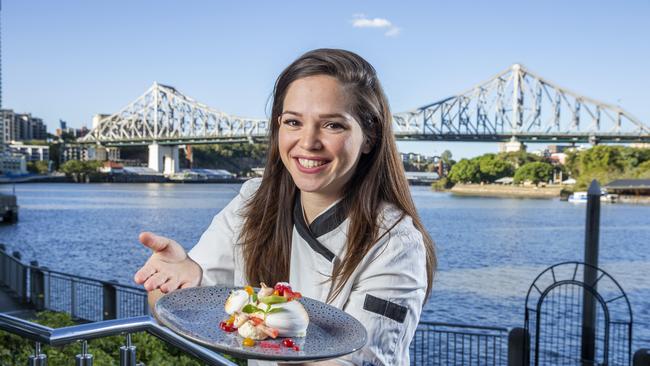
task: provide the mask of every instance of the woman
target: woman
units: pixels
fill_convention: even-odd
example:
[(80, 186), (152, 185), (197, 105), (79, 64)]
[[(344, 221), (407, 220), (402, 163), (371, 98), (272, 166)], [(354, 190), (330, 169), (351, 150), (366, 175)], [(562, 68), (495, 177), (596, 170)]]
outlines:
[(135, 281), (150, 291), (158, 289), (164, 293), (185, 287), (216, 285), (240, 286), (288, 281), (305, 296), (329, 303), (353, 315), (365, 325), (369, 335), (367, 345), (358, 352), (327, 363), (334, 365), (409, 365), (408, 350), (425, 300), (429, 295), (436, 261), (433, 245), (416, 212), (393, 136), (389, 106), (373, 67), (358, 55), (344, 50), (318, 49), (301, 56), (284, 70), (275, 84), (271, 118), (268, 157), (263, 178), (249, 181), (243, 185), (240, 194), (216, 216), (197, 244), (188, 254), (174, 241), (148, 233), (141, 233), (140, 241), (155, 252), (135, 277)]

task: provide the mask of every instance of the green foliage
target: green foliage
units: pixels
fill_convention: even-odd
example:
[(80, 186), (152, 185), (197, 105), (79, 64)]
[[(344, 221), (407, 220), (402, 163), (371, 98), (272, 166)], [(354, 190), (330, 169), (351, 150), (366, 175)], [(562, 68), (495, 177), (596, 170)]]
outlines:
[(32, 173), (44, 175), (49, 173), (48, 165), (49, 165), (47, 161), (32, 161), (34, 162), (29, 162), (27, 163), (27, 167), (28, 171)]
[[(202, 365), (198, 360), (169, 345), (147, 333), (135, 333), (132, 337), (133, 344), (137, 347), (137, 360), (147, 365), (178, 366)], [(26, 365), (28, 357), (33, 353), (33, 343), (24, 339), (0, 330), (0, 365)], [(125, 336), (111, 336), (90, 341), (88, 348), (94, 359), (94, 366), (117, 366), (119, 362), (119, 349), (125, 342)], [(52, 366), (67, 365), (73, 364), (75, 355), (80, 353), (81, 346), (77, 343), (62, 347), (54, 347), (44, 346), (43, 351), (48, 357), (48, 365)], [(68, 314), (45, 311), (37, 314), (33, 322), (53, 328), (60, 328), (76, 324)], [(247, 365), (245, 360), (231, 359), (240, 365)]]
[(531, 162), (525, 164), (518, 168), (514, 176), (514, 181), (516, 184), (528, 181), (532, 182), (533, 184), (537, 184), (541, 182), (547, 182), (552, 178), (553, 174), (553, 167), (551, 164), (543, 162)]
[(491, 183), (500, 178), (511, 176), (514, 172), (514, 167), (512, 163), (493, 154), (485, 154), (476, 158), (479, 165), (480, 175), (480, 180), (484, 182), (489, 182)]
[(74, 176), (78, 177), (92, 174), (97, 172), (98, 168), (102, 166), (103, 162), (98, 161), (94, 160), (89, 161), (69, 160), (60, 166), (60, 170), (68, 176)]
[(645, 149), (633, 148), (622, 146), (612, 146), (600, 145), (587, 150), (571, 152), (567, 154), (566, 165), (567, 169), (576, 180), (576, 189), (586, 189), (594, 178), (603, 185), (617, 179), (632, 178), (650, 178), (650, 149)]
[(443, 191), (449, 189), (453, 187), (453, 182), (452, 184), (451, 180), (446, 177), (444, 177), (432, 183), (431, 188), (435, 191)]
[(516, 152), (504, 152), (497, 155), (499, 159), (510, 163), (515, 169), (527, 163), (532, 162), (540, 161), (541, 157), (533, 154), (527, 153), (524, 149)]
[(480, 174), (480, 167), (478, 162), (474, 159), (471, 160), (463, 159), (452, 167), (448, 177), (452, 183), (476, 183), (480, 182), (481, 175)]
[(192, 147), (193, 163), (194, 167), (221, 169), (225, 169), (240, 175), (244, 175), (251, 171), (251, 168), (264, 166), (267, 152), (267, 144), (234, 143), (232, 144), (206, 145), (198, 145)]

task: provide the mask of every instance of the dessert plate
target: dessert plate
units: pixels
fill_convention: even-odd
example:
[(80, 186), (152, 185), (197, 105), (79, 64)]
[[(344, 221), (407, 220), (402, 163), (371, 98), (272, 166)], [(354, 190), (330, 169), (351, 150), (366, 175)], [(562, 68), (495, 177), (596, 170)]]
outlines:
[(364, 346), (367, 340), (367, 333), (363, 325), (352, 316), (337, 308), (319, 301), (308, 298), (300, 299), (309, 316), (309, 322), (306, 338), (295, 337), (291, 338), (299, 350), (283, 346), (281, 337), (259, 341), (252, 347), (242, 346), (243, 339), (236, 332), (228, 333), (219, 328), (219, 323), (229, 317), (224, 308), (225, 302), (233, 288), (229, 287), (197, 287), (195, 288), (181, 289), (168, 294), (159, 299), (154, 308), (154, 315), (158, 321), (180, 335), (214, 350), (239, 358), (281, 361), (311, 361), (335, 358), (354, 352)]

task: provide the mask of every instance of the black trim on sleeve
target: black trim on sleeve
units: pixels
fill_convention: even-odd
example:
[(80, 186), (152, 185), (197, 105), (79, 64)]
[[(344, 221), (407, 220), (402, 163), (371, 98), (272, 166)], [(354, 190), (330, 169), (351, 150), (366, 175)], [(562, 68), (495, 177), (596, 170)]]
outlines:
[(329, 249), (319, 242), (309, 229), (305, 221), (301, 204), (299, 191), (296, 195), (295, 200), (294, 206), (293, 215), (294, 224), (299, 234), (308, 244), (313, 250), (320, 254), (324, 257), (331, 263), (336, 255), (329, 250)]
[(396, 304), (386, 300), (367, 294), (364, 302), (363, 309), (389, 318), (398, 322), (403, 323), (405, 319), (408, 312), (408, 308), (404, 306)]

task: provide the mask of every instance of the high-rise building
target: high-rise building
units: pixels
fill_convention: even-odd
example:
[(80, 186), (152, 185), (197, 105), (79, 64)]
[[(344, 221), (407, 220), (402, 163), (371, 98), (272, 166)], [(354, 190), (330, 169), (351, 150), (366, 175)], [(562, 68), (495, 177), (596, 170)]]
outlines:
[(39, 140), (43, 140), (47, 139), (46, 125), (44, 124), (42, 119), (35, 117), (28, 113), (24, 114), (14, 113), (13, 110), (6, 109), (4, 110), (0, 110), (0, 117), (4, 122), (4, 140), (5, 144), (14, 141)]
[[(2, 51), (1, 22), (1, 0), (0, 1), (0, 111), (2, 108), (2, 66), (1, 68), (2, 62), (2, 54), (1, 49)], [(4, 153), (5, 145), (5, 136), (4, 119), (2, 115), (0, 115), (0, 154)]]

